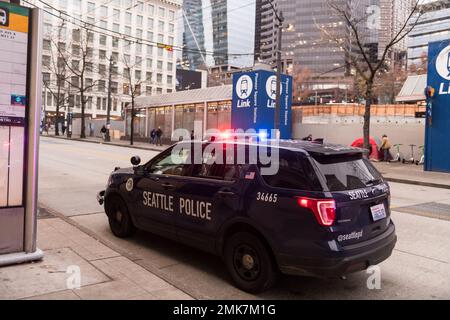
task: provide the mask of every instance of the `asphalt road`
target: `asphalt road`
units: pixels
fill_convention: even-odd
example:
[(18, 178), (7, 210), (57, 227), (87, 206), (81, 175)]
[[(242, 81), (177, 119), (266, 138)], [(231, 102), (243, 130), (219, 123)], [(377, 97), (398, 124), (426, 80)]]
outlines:
[(381, 273), (381, 289), (368, 289), (367, 282), (370, 275), (364, 272), (349, 275), (346, 280), (323, 280), (300, 277), (283, 276), (277, 287), (263, 294), (254, 297), (233, 287), (221, 260), (213, 256), (144, 232), (138, 232), (133, 238), (125, 240), (115, 238), (111, 233), (102, 207), (95, 200), (96, 192), (104, 188), (109, 174), (115, 166), (126, 167), (132, 155), (138, 155), (145, 161), (156, 155), (156, 152), (43, 137), (41, 141), (40, 154), (39, 202), (48, 207), (68, 217), (83, 227), (89, 230), (99, 238), (125, 253), (135, 261), (163, 278), (197, 299), (395, 299), (450, 299), (450, 221), (399, 212), (402, 207), (434, 201), (450, 205), (450, 190), (401, 184), (391, 183), (392, 195), (393, 219), (397, 227), (398, 242), (392, 256), (387, 260), (379, 265)]

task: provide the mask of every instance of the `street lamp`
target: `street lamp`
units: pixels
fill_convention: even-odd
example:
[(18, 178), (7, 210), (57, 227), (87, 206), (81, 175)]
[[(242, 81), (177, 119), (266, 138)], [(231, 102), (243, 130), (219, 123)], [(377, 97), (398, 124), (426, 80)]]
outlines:
[(105, 142), (109, 142), (111, 141), (110, 132), (110, 117), (112, 100), (111, 96), (112, 92), (112, 70), (115, 63), (111, 54), (109, 61), (109, 74), (108, 93), (107, 114), (106, 123), (106, 127)]
[(282, 61), (281, 63), (282, 55), (282, 36), (283, 24), (285, 19), (281, 10), (278, 11), (273, 4), (271, 0), (269, 2), (277, 20), (278, 20), (278, 27), (277, 50), (277, 70), (276, 75), (277, 79), (276, 88), (275, 112), (274, 119), (274, 130), (276, 131), (276, 135), (275, 139), (279, 137), (279, 114), (281, 107), (281, 77)]

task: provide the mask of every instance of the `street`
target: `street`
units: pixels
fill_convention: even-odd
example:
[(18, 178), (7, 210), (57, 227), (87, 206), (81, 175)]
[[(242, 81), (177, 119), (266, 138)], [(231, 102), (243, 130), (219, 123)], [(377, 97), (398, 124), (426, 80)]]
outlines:
[(133, 238), (124, 240), (115, 238), (110, 231), (103, 209), (96, 201), (96, 193), (104, 188), (109, 174), (117, 166), (124, 167), (131, 166), (129, 160), (132, 155), (139, 155), (144, 163), (158, 152), (97, 144), (42, 137), (40, 147), (39, 200), (41, 205), (64, 215), (93, 234), (104, 242), (125, 253), (135, 262), (197, 299), (383, 299), (450, 299), (450, 221), (405, 213), (404, 207), (434, 201), (450, 205), (450, 190), (403, 184), (391, 183), (393, 212), (392, 216), (397, 228), (398, 241), (392, 256), (380, 265), (381, 271), (381, 289), (368, 289), (366, 282), (370, 275), (364, 272), (349, 275), (346, 280), (323, 280), (299, 277), (283, 276), (277, 287), (261, 295), (252, 296), (233, 287), (226, 270), (220, 259), (180, 244), (143, 232), (138, 232)]

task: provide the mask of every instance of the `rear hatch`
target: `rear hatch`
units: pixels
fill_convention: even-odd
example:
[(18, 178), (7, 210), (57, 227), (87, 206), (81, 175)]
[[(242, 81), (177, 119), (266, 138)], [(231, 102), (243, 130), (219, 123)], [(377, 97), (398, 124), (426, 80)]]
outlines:
[(359, 153), (352, 153), (348, 154), (312, 154), (312, 160), (317, 168), (318, 174), (323, 182), (325, 191), (330, 192), (335, 202), (335, 221), (331, 229), (334, 239), (342, 246), (351, 245), (372, 239), (380, 235), (389, 227), (390, 219), (390, 194), (389, 187), (375, 167)]

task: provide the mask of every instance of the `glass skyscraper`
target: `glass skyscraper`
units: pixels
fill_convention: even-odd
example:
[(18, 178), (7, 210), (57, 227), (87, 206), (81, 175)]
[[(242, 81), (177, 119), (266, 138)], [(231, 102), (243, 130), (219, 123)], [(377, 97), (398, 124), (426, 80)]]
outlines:
[(237, 67), (248, 67), (253, 65), (254, 58), (255, 18), (256, 5), (254, 0), (183, 0), (183, 19), (184, 23), (183, 38), (183, 64), (191, 69), (204, 69), (219, 65), (231, 65)]

